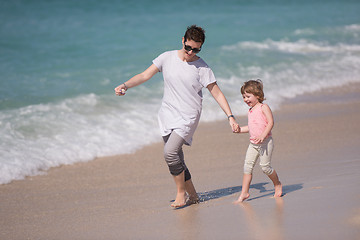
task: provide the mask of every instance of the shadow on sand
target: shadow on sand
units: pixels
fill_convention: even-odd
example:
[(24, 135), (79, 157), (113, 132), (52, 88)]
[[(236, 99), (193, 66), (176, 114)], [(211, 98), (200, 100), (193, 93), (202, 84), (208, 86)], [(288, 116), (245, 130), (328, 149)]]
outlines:
[[(233, 187), (223, 188), (211, 191), (197, 193), (200, 199), (200, 203), (228, 196), (233, 194), (241, 192), (242, 188), (241, 186), (235, 186)], [(261, 198), (274, 195), (274, 188), (268, 189), (266, 189), (265, 185), (269, 184), (271, 182), (264, 182), (262, 183), (258, 183), (250, 185), (250, 189), (255, 189), (259, 190), (260, 193), (266, 193), (252, 198), (247, 199), (246, 201), (250, 201)], [(303, 188), (303, 184), (293, 184), (291, 185), (287, 185), (283, 186), (283, 193), (282, 197), (289, 193), (299, 190)], [(186, 205), (186, 206), (178, 208), (176, 209), (181, 209), (190, 205)], [(173, 202), (174, 200), (170, 201)]]
[[(261, 194), (262, 193), (267, 193), (262, 195), (247, 199), (246, 201), (249, 201), (265, 197), (272, 196), (273, 196), (275, 192), (274, 189), (271, 189), (267, 190), (264, 186), (267, 184), (269, 184), (269, 182), (265, 183), (260, 183), (262, 184), (261, 186), (257, 186), (251, 185), (250, 188), (254, 188), (259, 190)], [(299, 190), (303, 188), (303, 184), (294, 184), (292, 185), (287, 185), (283, 186), (283, 192), (282, 197), (291, 192)], [(257, 185), (256, 183), (255, 185)]]

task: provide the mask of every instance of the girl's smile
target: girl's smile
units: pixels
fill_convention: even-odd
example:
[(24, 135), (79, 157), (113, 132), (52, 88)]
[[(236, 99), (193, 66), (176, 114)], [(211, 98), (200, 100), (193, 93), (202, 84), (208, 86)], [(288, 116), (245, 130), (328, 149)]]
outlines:
[(258, 102), (259, 104), (259, 102), (258, 98), (254, 95), (250, 93), (245, 92), (245, 94), (243, 94), (243, 99), (246, 104), (251, 108), (253, 108)]

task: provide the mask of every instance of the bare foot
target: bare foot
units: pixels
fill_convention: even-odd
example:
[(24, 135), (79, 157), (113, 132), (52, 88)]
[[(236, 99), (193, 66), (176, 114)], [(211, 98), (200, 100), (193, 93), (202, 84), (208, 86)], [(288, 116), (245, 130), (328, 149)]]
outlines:
[(187, 201), (188, 206), (189, 205), (194, 204), (198, 204), (200, 201), (199, 197), (197, 196), (199, 195), (192, 196), (190, 195)]
[(177, 208), (184, 207), (187, 203), (187, 194), (185, 193), (183, 194), (177, 194), (175, 201), (171, 204), (171, 207)]
[(275, 192), (274, 197), (282, 197), (282, 185), (280, 181), (279, 184), (278, 184), (274, 186), (275, 188)]
[(234, 203), (241, 203), (247, 199), (249, 198), (250, 194), (248, 193), (241, 193), (241, 195), (239, 197)]

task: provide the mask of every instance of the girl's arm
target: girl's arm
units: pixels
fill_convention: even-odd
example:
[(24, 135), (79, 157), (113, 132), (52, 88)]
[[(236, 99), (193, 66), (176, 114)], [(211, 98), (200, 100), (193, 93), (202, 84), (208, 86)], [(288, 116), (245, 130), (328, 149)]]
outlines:
[(216, 82), (208, 85), (207, 87), (209, 91), (222, 109), (228, 117), (229, 118), (229, 123), (232, 128), (232, 131), (238, 133), (240, 129), (239, 130), (239, 126), (236, 121), (234, 117), (229, 117), (229, 116), (233, 115), (227, 100), (226, 98), (220, 89)]
[(241, 127), (240, 128), (239, 134), (240, 133), (248, 133), (249, 131), (249, 130), (248, 126), (243, 126)]
[(120, 96), (125, 94), (125, 91), (129, 88), (131, 88), (139, 85), (147, 81), (151, 78), (158, 72), (159, 72), (158, 68), (153, 64), (143, 72), (139, 74), (136, 75), (127, 81), (120, 85), (114, 89), (116, 94), (116, 95)]

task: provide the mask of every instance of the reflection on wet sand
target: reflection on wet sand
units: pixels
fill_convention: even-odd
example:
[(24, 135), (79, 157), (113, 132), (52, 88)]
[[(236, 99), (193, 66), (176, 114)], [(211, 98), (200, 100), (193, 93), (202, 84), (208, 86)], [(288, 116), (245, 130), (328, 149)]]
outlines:
[(187, 211), (184, 209), (186, 211), (176, 211), (177, 221), (178, 230), (179, 230), (178, 236), (181, 236), (180, 240), (181, 239), (200, 239), (199, 233), (201, 232), (197, 223), (201, 222), (198, 215), (198, 211), (195, 207), (194, 209), (191, 209), (191, 211)]
[(283, 208), (284, 202), (283, 198), (275, 198), (275, 203), (274, 207), (272, 211), (267, 211), (257, 212), (253, 209), (252, 205), (248, 202), (244, 202), (239, 204), (242, 208), (244, 210), (249, 231), (249, 235), (254, 239), (280, 240), (285, 239), (284, 235), (283, 222)]

